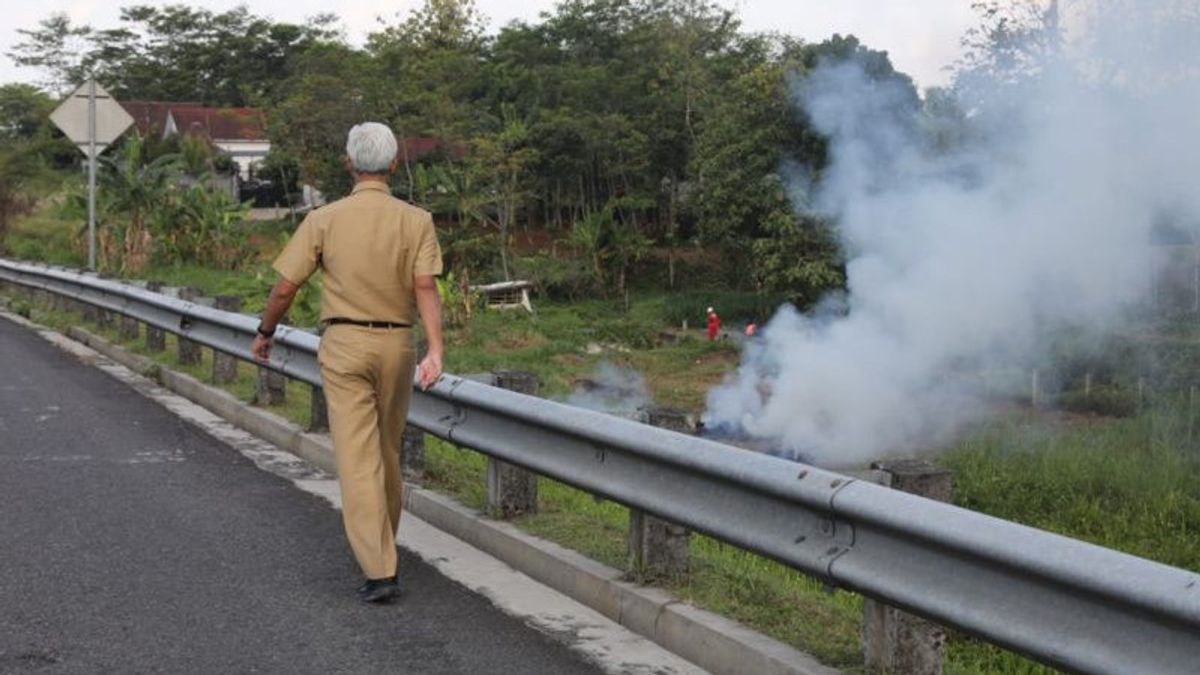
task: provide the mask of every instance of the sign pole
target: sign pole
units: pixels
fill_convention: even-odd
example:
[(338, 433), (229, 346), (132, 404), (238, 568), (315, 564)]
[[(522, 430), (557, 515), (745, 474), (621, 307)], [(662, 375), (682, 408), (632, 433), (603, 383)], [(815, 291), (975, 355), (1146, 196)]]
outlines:
[(96, 202), (96, 81), (92, 78), (89, 82), (88, 107), (88, 247), (88, 263), (90, 271), (96, 271), (96, 216), (95, 212)]
[(92, 77), (82, 84), (50, 114), (50, 119), (87, 157), (88, 187), (87, 205), (88, 213), (88, 269), (95, 272), (97, 268), (96, 217), (96, 187), (98, 155), (134, 124), (134, 120), (124, 108)]

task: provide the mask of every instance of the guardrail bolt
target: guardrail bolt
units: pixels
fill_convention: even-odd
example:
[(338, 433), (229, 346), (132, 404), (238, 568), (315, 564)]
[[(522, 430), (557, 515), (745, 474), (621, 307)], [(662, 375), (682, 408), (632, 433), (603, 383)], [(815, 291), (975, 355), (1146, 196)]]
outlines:
[[(212, 374), (212, 381), (216, 384), (227, 384), (235, 382), (238, 376), (238, 359), (226, 353), (214, 350)], [(242, 298), (230, 295), (217, 295), (214, 301), (215, 309), (236, 313), (240, 313), (242, 306)]]
[[(159, 328), (146, 323), (145, 338), (145, 346), (148, 351), (153, 352), (161, 352), (165, 350), (165, 332)], [(148, 281), (146, 288), (149, 292), (160, 293), (163, 291), (165, 284), (161, 281)]]
[[(180, 335), (177, 340), (177, 351), (178, 363), (182, 365), (195, 365), (201, 363), (201, 349), (199, 344)], [(198, 302), (201, 293), (200, 289), (193, 287), (180, 288), (178, 296), (181, 300), (192, 302)]]
[[(863, 646), (866, 665), (873, 672), (885, 672), (891, 675), (940, 675), (943, 671), (946, 635), (943, 627), (866, 597), (864, 601)], [(902, 491), (945, 502), (951, 500), (953, 488), (953, 472), (923, 460), (897, 460), (872, 463), (880, 483)]]
[[(659, 518), (635, 509), (630, 509), (629, 524), (629, 549), (632, 571), (639, 580), (646, 581), (680, 578), (688, 573), (691, 531), (685, 527)], [(686, 411), (668, 407), (654, 407), (646, 410), (648, 424), (680, 433), (691, 434), (695, 433), (695, 424)]]
[[(487, 466), (487, 510), (493, 517), (504, 518), (537, 512), (537, 475), (527, 470), (494, 458), (489, 458)], [(538, 394), (538, 381), (535, 374), (522, 371), (496, 371), (496, 387), (534, 396)]]

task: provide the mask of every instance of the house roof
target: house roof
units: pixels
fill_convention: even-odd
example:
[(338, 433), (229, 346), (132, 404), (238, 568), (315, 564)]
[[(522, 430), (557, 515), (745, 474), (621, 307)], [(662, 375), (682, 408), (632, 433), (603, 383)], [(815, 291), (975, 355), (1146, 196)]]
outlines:
[(168, 111), (175, 106), (195, 107), (202, 104), (191, 102), (139, 101), (126, 101), (119, 104), (134, 118), (134, 123), (139, 133), (143, 136), (148, 136), (152, 134), (161, 134), (165, 128)]
[(182, 134), (194, 134), (203, 136), (215, 141), (227, 141), (231, 140), (254, 141), (266, 140), (265, 127), (265, 116), (260, 110), (253, 108), (216, 108), (193, 105), (171, 105), (167, 115), (173, 122), (175, 130)]
[(403, 138), (396, 136), (399, 147), (398, 155), (401, 160), (416, 161), (429, 155), (441, 152), (454, 159), (461, 159), (467, 155), (467, 147), (461, 144), (449, 142), (440, 138), (432, 137), (413, 137)]

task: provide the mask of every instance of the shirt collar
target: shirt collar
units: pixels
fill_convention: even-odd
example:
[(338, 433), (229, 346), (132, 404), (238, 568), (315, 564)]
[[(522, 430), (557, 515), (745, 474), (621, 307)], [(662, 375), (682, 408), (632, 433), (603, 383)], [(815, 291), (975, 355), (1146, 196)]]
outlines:
[(352, 190), (351, 194), (357, 194), (364, 191), (378, 191), (390, 194), (390, 188), (387, 184), (377, 181), (369, 180), (361, 182), (355, 184)]

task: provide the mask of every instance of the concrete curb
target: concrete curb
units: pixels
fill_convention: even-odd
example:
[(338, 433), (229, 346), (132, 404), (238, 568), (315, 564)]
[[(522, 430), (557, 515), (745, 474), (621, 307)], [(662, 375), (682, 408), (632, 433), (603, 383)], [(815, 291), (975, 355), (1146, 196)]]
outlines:
[[(726, 618), (681, 602), (662, 589), (640, 586), (622, 580), (623, 573), (554, 543), (523, 532), (509, 523), (493, 520), (445, 496), (409, 483), (405, 487), (405, 506), (415, 516), (485, 552), (703, 668), (719, 675), (758, 673), (766, 675), (833, 675), (840, 672), (819, 663), (815, 658)], [(227, 392), (203, 383), (190, 376), (167, 369), (148, 358), (130, 352), (80, 327), (71, 327), (68, 336), (140, 374), (156, 379), (162, 386), (206, 408), (244, 430), (301, 457), (329, 473), (336, 474), (331, 443), (327, 436), (307, 433), (280, 416), (249, 406)]]

